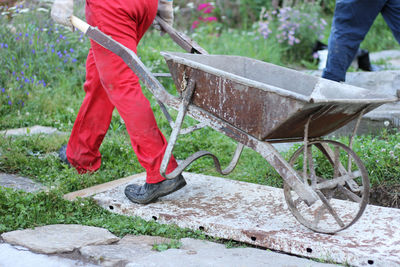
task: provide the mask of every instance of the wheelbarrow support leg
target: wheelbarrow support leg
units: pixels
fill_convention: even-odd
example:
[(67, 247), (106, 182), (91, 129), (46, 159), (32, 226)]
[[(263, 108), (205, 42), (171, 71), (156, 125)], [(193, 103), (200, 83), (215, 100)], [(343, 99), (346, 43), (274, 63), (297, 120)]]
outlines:
[(165, 173), (169, 162), (171, 158), (173, 149), (177, 140), (177, 138), (180, 132), (185, 115), (186, 115), (187, 109), (190, 103), (195, 87), (195, 79), (191, 78), (188, 83), (187, 87), (184, 91), (182, 98), (183, 98), (181, 103), (179, 107), (178, 114), (175, 122), (173, 128), (167, 147), (164, 154), (160, 169), (160, 174), (167, 179), (172, 179), (175, 177), (171, 177)]

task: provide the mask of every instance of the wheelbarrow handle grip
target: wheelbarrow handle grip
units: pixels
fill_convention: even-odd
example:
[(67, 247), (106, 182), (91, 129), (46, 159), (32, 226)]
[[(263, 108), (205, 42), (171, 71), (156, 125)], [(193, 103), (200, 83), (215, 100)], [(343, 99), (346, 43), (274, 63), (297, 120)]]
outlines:
[(72, 16), (71, 18), (71, 22), (75, 28), (79, 29), (79, 30), (85, 34), (87, 34), (86, 33), (90, 26), (89, 24), (75, 16)]

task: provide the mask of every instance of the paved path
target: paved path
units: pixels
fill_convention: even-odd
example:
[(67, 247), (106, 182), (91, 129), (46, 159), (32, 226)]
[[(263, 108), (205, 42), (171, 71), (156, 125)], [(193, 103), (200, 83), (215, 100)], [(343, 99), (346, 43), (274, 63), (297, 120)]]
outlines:
[[(206, 241), (187, 238), (180, 240), (179, 248), (173, 248), (159, 252), (153, 249), (153, 245), (171, 244), (172, 240), (160, 237), (128, 235), (121, 239), (114, 237), (104, 229), (92, 227), (63, 225), (53, 225), (8, 233), (2, 235), (6, 241), (16, 244), (15, 246), (6, 243), (0, 244), (0, 266), (13, 267), (38, 266), (42, 267), (63, 266), (116, 266), (145, 267), (158, 266), (167, 267), (208, 266), (212, 267), (225, 266), (235, 267), (250, 266), (314, 267), (337, 266), (332, 264), (326, 264), (280, 253), (250, 247), (244, 248), (226, 248), (225, 245)], [(89, 236), (95, 236), (96, 242), (91, 242)], [(54, 234), (56, 230), (64, 234), (59, 236)], [(58, 254), (54, 254), (52, 248), (56, 248)], [(41, 254), (31, 252), (32, 251), (41, 251)], [(77, 234), (80, 229), (82, 234)], [(24, 248), (30, 246), (30, 250)], [(87, 240), (82, 243), (82, 239)], [(64, 239), (69, 236), (67, 241)]]

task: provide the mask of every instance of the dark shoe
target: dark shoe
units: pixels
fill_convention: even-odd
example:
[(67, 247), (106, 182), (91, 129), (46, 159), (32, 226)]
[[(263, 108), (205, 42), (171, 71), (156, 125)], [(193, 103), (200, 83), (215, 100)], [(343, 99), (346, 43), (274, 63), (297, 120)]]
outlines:
[(125, 188), (125, 194), (129, 200), (135, 203), (143, 204), (147, 204), (155, 201), (160, 197), (165, 196), (174, 192), (182, 188), (186, 185), (186, 182), (182, 175), (180, 175), (173, 179), (168, 179), (158, 183), (152, 184), (146, 183), (142, 186), (133, 184), (129, 185)]
[(61, 147), (58, 152), (59, 157), (61, 161), (69, 166), (71, 166), (70, 162), (68, 161), (66, 153), (67, 145), (65, 145)]

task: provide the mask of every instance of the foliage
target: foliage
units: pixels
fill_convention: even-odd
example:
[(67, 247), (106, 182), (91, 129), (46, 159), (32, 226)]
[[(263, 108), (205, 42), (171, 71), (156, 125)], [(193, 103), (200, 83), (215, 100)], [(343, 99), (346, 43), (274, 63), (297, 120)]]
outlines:
[(207, 25), (212, 25), (210, 30), (210, 32), (215, 32), (215, 30), (218, 30), (218, 27), (214, 26), (218, 22), (218, 18), (213, 14), (211, 13), (214, 13), (215, 7), (212, 3), (203, 3), (198, 5), (196, 10), (200, 14), (197, 14), (196, 18), (193, 22), (191, 28), (193, 30), (194, 30), (200, 26), (205, 27), (204, 25), (209, 26)]
[(188, 229), (182, 229), (172, 225), (164, 225), (151, 221), (146, 221), (138, 217), (133, 218), (111, 213), (100, 207), (92, 199), (81, 199), (71, 202), (63, 199), (61, 194), (56, 191), (46, 192), (31, 194), (0, 187), (0, 233), (20, 229), (35, 227), (50, 224), (81, 224), (106, 228), (116, 235), (123, 236), (127, 234), (144, 235), (155, 235), (178, 239), (184, 237), (188, 237), (205, 238), (200, 231), (194, 232)]
[(301, 5), (293, 8), (287, 7), (279, 8), (278, 10), (268, 11), (265, 8), (261, 13), (259, 24), (259, 31), (265, 39), (272, 38), (277, 41), (285, 52), (285, 57), (290, 61), (295, 61), (311, 59), (311, 50), (315, 42), (323, 38), (323, 34), (327, 23), (320, 15), (321, 11), (319, 6), (307, 5)]
[(391, 49), (399, 49), (399, 45), (387, 24), (380, 13), (374, 22), (374, 23), (368, 32), (364, 40), (361, 44), (361, 48), (369, 50), (370, 52)]
[[(13, 10), (4, 11), (0, 17), (0, 23), (8, 26), (0, 28), (0, 117), (1, 127), (8, 127), (10, 115), (18, 113), (27, 124), (38, 119), (31, 115), (38, 111), (45, 117), (60, 112), (70, 125), (74, 119), (71, 103), (64, 102), (65, 98), (59, 96), (54, 97), (55, 88), (66, 90), (72, 90), (72, 94), (79, 94), (80, 90), (75, 92), (73, 88), (80, 88), (84, 77), (84, 63), (89, 47), (79, 45), (88, 41), (82, 34), (65, 31), (62, 27), (55, 25), (49, 20), (48, 9), (42, 8), (25, 8), (19, 6), (14, 14), (11, 23), (6, 15)], [(48, 18), (40, 20), (32, 20), (37, 16)], [(44, 124), (50, 124), (49, 120)], [(65, 73), (72, 73), (66, 76)]]
[(176, 240), (170, 240), (172, 241), (158, 244), (153, 244), (153, 245), (152, 249), (161, 252), (172, 248), (179, 249), (182, 245), (182, 243), (180, 241)]

